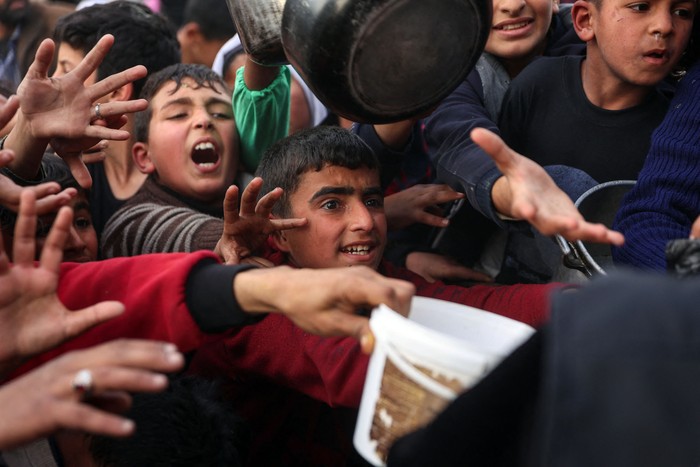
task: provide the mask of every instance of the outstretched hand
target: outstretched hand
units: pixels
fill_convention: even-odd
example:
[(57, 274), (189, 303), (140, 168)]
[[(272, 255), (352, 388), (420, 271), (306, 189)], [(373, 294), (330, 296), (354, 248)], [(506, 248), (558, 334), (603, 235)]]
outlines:
[(224, 201), (224, 228), (223, 233), (214, 250), (225, 264), (237, 264), (250, 256), (260, 247), (264, 244), (270, 234), (279, 230), (285, 230), (303, 226), (307, 222), (305, 218), (277, 219), (270, 218), (273, 207), (282, 195), (282, 188), (277, 188), (256, 201), (264, 182), (260, 177), (256, 177), (248, 185), (242, 194), (239, 211), (238, 188), (234, 185), (228, 188)]
[(60, 301), (57, 295), (60, 267), (63, 255), (63, 248), (67, 240), (72, 220), (72, 210), (67, 207), (61, 208), (45, 242), (38, 265), (34, 262), (36, 246), (36, 206), (34, 193), (30, 190), (24, 190), (21, 195), (19, 215), (16, 223), (13, 247), (14, 264), (10, 264), (0, 241), (0, 376), (20, 364), (26, 359), (51, 348), (99, 323), (121, 314), (125, 308), (118, 302), (102, 302), (78, 311), (69, 311)]
[(439, 205), (464, 198), (464, 194), (456, 191), (447, 185), (441, 184), (418, 184), (385, 197), (384, 205), (388, 228), (392, 230), (399, 230), (416, 223), (420, 223), (436, 227), (446, 227), (449, 223), (448, 219), (443, 217)]
[(623, 235), (600, 224), (589, 223), (585, 220), (569, 197), (559, 188), (540, 165), (514, 151), (504, 143), (500, 137), (491, 131), (478, 127), (471, 132), (471, 139), (490, 155), (503, 175), (495, 183), (492, 190), (492, 202), (499, 213), (515, 219), (527, 221), (542, 234), (549, 236), (558, 234), (571, 241), (580, 240), (620, 245), (625, 242)]
[[(134, 432), (134, 422), (100, 409), (97, 404), (103, 402), (102, 406), (129, 408), (132, 392), (158, 392), (167, 388), (167, 378), (157, 372), (171, 372), (181, 369), (185, 359), (172, 344), (151, 341), (123, 339), (114, 341), (88, 349), (67, 353), (22, 376), (3, 385), (0, 389), (0, 405), (3, 409), (3, 422), (0, 426), (0, 449), (6, 450), (50, 434), (59, 429), (79, 430), (90, 433), (114, 436), (127, 436)], [(82, 370), (88, 370), (92, 377), (92, 389), (89, 398), (73, 388), (74, 377)]]
[(34, 140), (46, 144), (50, 141), (59, 155), (65, 159), (78, 183), (87, 189), (92, 181), (79, 153), (97, 144), (100, 140), (125, 140), (129, 138), (129, 132), (120, 129), (126, 121), (124, 114), (143, 110), (148, 106), (144, 99), (104, 103), (100, 104), (98, 113), (95, 106), (99, 99), (117, 89), (146, 75), (146, 67), (136, 66), (108, 77), (91, 85), (84, 84), (102, 62), (114, 43), (114, 36), (104, 35), (75, 68), (63, 76), (50, 78), (48, 72), (54, 56), (55, 44), (49, 38), (43, 41), (36, 52), (35, 59), (18, 89), (21, 110), (18, 121)]
[(234, 280), (234, 292), (240, 306), (248, 312), (277, 312), (285, 315), (305, 331), (324, 336), (347, 335), (359, 339), (365, 352), (370, 353), (373, 343), (367, 317), (356, 314), (359, 310), (368, 310), (382, 304), (407, 315), (415, 288), (411, 283), (401, 280), (388, 278), (365, 266), (346, 268), (314, 269), (295, 269), (285, 266), (266, 269), (255, 269), (239, 273)]

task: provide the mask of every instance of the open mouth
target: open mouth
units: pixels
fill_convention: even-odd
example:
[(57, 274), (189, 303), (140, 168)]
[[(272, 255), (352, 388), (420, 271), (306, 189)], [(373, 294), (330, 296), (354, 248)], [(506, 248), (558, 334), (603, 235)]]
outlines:
[(525, 27), (529, 25), (533, 20), (524, 20), (519, 22), (504, 24), (500, 24), (493, 27), (494, 30), (510, 31), (520, 29)]
[(213, 167), (219, 162), (219, 154), (214, 144), (210, 142), (201, 142), (194, 146), (192, 153), (192, 159), (195, 164), (204, 168), (209, 167)]
[(373, 247), (369, 245), (361, 245), (353, 246), (341, 248), (341, 252), (352, 255), (366, 255), (370, 253), (373, 249)]

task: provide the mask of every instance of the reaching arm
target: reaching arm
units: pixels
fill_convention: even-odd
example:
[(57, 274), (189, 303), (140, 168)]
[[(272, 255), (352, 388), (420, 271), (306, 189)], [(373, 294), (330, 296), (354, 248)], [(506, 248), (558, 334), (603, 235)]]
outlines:
[(99, 116), (96, 111), (96, 103), (101, 97), (126, 84), (145, 76), (147, 70), (142, 66), (137, 66), (111, 76), (88, 87), (84, 84), (104, 59), (114, 41), (114, 36), (106, 35), (100, 39), (96, 45), (70, 73), (57, 78), (50, 78), (47, 74), (54, 55), (55, 45), (50, 39), (43, 41), (38, 48), (35, 59), (18, 89), (20, 105), (17, 122), (5, 141), (5, 147), (13, 149), (17, 156), (9, 168), (17, 175), (28, 180), (36, 178), (44, 151), (51, 140), (61, 138), (65, 139), (56, 148), (69, 165), (74, 176), (81, 186), (88, 188), (91, 184), (90, 176), (80, 157), (80, 152), (92, 146), (102, 139), (125, 140), (129, 138), (128, 132), (119, 129), (125, 122), (124, 114), (144, 110), (147, 104), (145, 100), (137, 100), (100, 104)]

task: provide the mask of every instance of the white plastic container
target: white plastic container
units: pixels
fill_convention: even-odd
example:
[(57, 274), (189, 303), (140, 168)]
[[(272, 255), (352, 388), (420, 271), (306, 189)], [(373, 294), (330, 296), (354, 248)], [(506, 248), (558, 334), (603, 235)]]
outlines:
[(383, 465), (390, 445), (397, 438), (427, 423), (460, 393), (473, 385), (534, 332), (530, 326), (483, 310), (437, 299), (414, 297), (408, 319), (383, 305), (374, 310), (370, 319), (370, 326), (375, 336), (375, 348), (370, 360), (354, 436), (354, 446), (366, 460), (377, 466)]

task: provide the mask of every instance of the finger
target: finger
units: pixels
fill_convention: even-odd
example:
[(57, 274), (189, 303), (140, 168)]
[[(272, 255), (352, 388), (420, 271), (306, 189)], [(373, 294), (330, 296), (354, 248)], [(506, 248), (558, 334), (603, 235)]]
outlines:
[(36, 201), (36, 207), (37, 215), (41, 216), (58, 211), (61, 207), (66, 205), (77, 196), (77, 190), (74, 188), (68, 188), (60, 192), (42, 197)]
[(256, 204), (258, 196), (262, 187), (263, 181), (261, 177), (255, 177), (246, 187), (243, 192), (241, 199), (240, 214), (248, 216), (256, 213)]
[(88, 402), (92, 405), (101, 410), (115, 414), (122, 414), (129, 410), (132, 406), (133, 399), (128, 393), (121, 391), (104, 391), (99, 394), (91, 397)]
[(89, 189), (92, 184), (92, 179), (88, 170), (81, 158), (79, 154), (71, 154), (63, 157), (64, 160), (69, 167), (71, 173), (80, 186), (85, 189)]
[(130, 133), (126, 130), (110, 128), (106, 126), (100, 125), (100, 121), (95, 121), (85, 128), (84, 135), (87, 137), (97, 140), (101, 140), (124, 141), (129, 139)]
[(269, 222), (274, 231), (287, 230), (291, 229), (305, 226), (309, 221), (305, 218), (291, 218), (289, 219), (273, 219)]
[[(118, 121), (122, 115), (142, 111), (146, 109), (148, 105), (148, 101), (144, 99), (135, 99), (137, 100), (119, 101), (113, 101), (100, 103), (100, 115), (102, 120), (107, 120), (111, 118)], [(93, 108), (93, 114), (94, 112), (94, 106)]]
[(91, 328), (118, 316), (123, 313), (125, 309), (122, 303), (114, 301), (104, 301), (77, 311), (70, 311), (67, 316), (65, 322), (65, 338), (69, 339), (79, 335)]
[(45, 39), (40, 44), (35, 54), (34, 60), (28, 69), (25, 78), (34, 79), (46, 79), (48, 76), (48, 72), (52, 64), (55, 47), (55, 43), (50, 39)]
[(93, 379), (93, 386), (92, 391), (96, 394), (106, 391), (125, 391), (130, 393), (139, 392), (146, 392), (150, 393), (163, 391), (169, 383), (167, 377), (162, 374), (136, 368), (128, 368), (117, 366), (103, 366), (90, 369)]
[(489, 155), (500, 169), (502, 164), (506, 164), (511, 160), (513, 151), (509, 148), (499, 136), (489, 130), (482, 128), (475, 128), (470, 134), (471, 139)]
[(89, 87), (89, 96), (94, 101), (109, 94), (125, 85), (143, 78), (147, 75), (147, 69), (141, 65), (137, 65), (121, 72), (109, 76)]
[(239, 190), (237, 186), (232, 185), (226, 190), (223, 206), (224, 221), (225, 225), (232, 224), (236, 222), (239, 218), (238, 201), (238, 194)]
[(13, 244), (13, 260), (16, 265), (33, 265), (35, 257), (36, 241), (36, 226), (37, 222), (36, 207), (36, 201), (34, 193), (31, 190), (23, 189), (20, 195), (20, 200), (19, 213), (15, 225)]
[(692, 239), (699, 238), (700, 236), (700, 217), (698, 217), (694, 222), (691, 227), (691, 229), (689, 237)]
[(16, 95), (12, 95), (5, 103), (0, 110), (0, 127), (4, 127), (11, 121), (19, 107), (19, 100)]
[(179, 370), (184, 363), (184, 358), (173, 344), (161, 342), (136, 339), (118, 339), (91, 348), (83, 351), (67, 354), (71, 361), (71, 367), (77, 371), (81, 368), (90, 368), (100, 366), (122, 366), (162, 372), (170, 372)]
[(44, 243), (40, 256), (40, 264), (42, 268), (58, 274), (60, 269), (60, 265), (63, 259), (63, 251), (68, 238), (73, 219), (73, 211), (70, 207), (64, 206), (59, 211), (55, 218), (53, 223)]
[(436, 215), (423, 211), (418, 214), (416, 220), (420, 223), (431, 226), (438, 227), (445, 227), (449, 224), (449, 220), (444, 217)]
[(15, 154), (13, 150), (9, 149), (2, 149), (4, 150), (0, 150), (0, 167), (4, 167), (6, 166), (15, 159)]
[(86, 404), (71, 401), (69, 402), (57, 403), (53, 408), (52, 413), (56, 420), (57, 425), (63, 428), (88, 432), (89, 433), (105, 435), (117, 437), (123, 437), (131, 435), (134, 431), (135, 427), (134, 422), (120, 416), (108, 413)]
[(283, 195), (283, 190), (278, 187), (261, 197), (256, 207), (255, 206), (255, 211), (259, 216), (269, 217), (271, 214), (275, 205)]
[(114, 42), (114, 36), (107, 34), (99, 39), (95, 46), (87, 53), (83, 59), (70, 73), (74, 74), (81, 82), (86, 81), (99, 66), (102, 62), (111, 48)]

